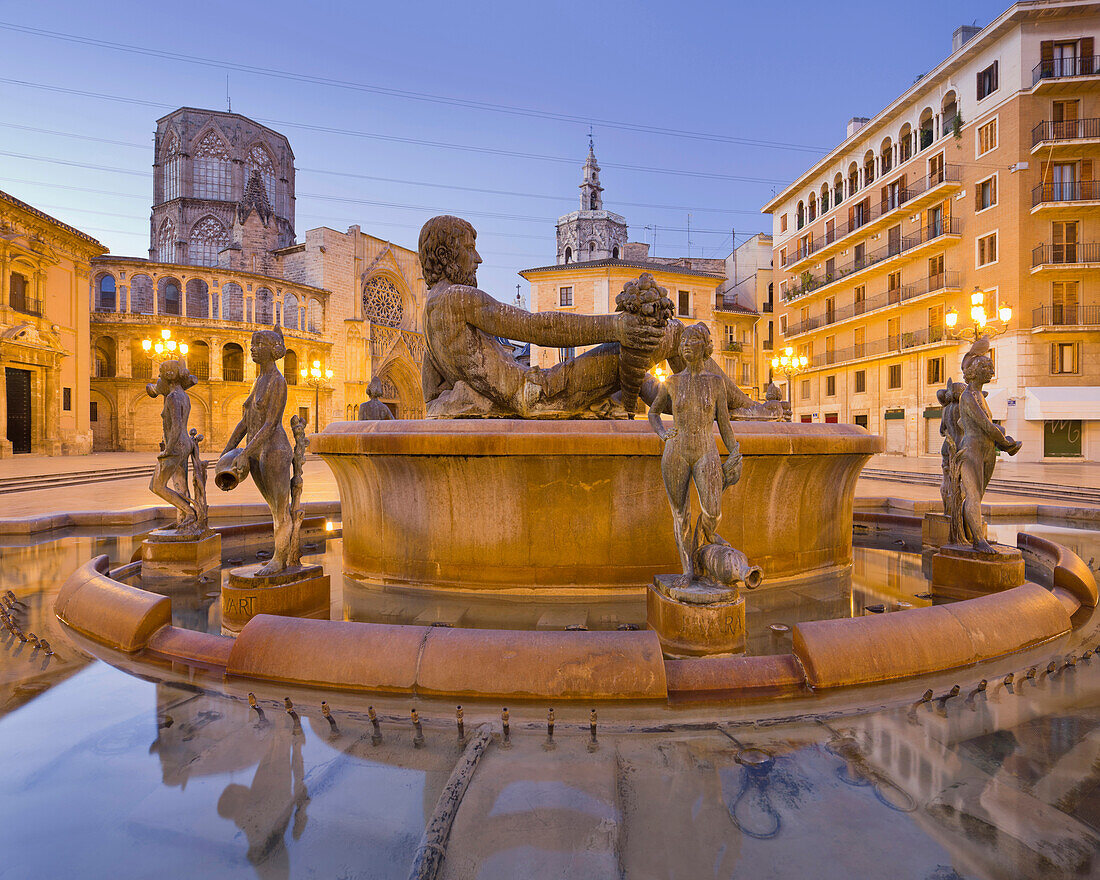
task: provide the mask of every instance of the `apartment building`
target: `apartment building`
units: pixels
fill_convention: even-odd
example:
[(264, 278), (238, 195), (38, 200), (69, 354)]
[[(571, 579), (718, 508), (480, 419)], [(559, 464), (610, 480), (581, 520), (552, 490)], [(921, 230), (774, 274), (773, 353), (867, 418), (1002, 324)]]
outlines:
[(938, 391), (949, 378), (961, 379), (960, 360), (970, 344), (958, 334), (971, 326), (971, 302), (976, 293), (988, 316), (1012, 309), (1005, 331), (992, 340), (997, 375), (987, 389), (993, 417), (1024, 444), (1022, 460), (1100, 460), (1100, 192), (1092, 165), (1100, 156), (1100, 60), (1093, 54), (1100, 29), (1100, 4), (1076, 2), (1018, 2), (985, 28), (960, 27), (953, 35), (951, 55), (876, 116), (850, 120), (846, 139), (762, 209), (772, 215), (780, 345), (808, 357), (808, 368), (791, 379), (793, 417), (800, 421), (853, 422), (885, 436), (887, 452), (910, 455), (940, 453)]
[(736, 247), (725, 260), (726, 283), (719, 288), (721, 296), (716, 303), (715, 318), (720, 333), (723, 356), (732, 361), (731, 353), (736, 353), (739, 362), (722, 365), (729, 375), (735, 378), (742, 390), (758, 399), (763, 398), (770, 380), (769, 364), (774, 352), (776, 325), (774, 318), (773, 243), (771, 234), (757, 233)]

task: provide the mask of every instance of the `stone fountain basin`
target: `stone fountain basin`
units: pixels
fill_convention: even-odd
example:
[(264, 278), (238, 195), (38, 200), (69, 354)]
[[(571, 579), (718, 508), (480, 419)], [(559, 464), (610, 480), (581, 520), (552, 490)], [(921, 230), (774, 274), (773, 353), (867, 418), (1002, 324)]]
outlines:
[[(562, 591), (645, 588), (656, 575), (679, 572), (670, 512), (660, 472), (662, 445), (645, 421), (484, 420), (339, 421), (310, 439), (310, 451), (320, 454), (334, 473), (341, 496), (345, 574), (366, 582), (461, 590)], [(860, 471), (870, 456), (883, 450), (883, 439), (855, 425), (758, 422), (737, 422), (734, 427), (745, 459), (741, 481), (725, 493), (720, 534), (763, 569), (767, 588), (790, 583), (851, 565), (854, 491)]]

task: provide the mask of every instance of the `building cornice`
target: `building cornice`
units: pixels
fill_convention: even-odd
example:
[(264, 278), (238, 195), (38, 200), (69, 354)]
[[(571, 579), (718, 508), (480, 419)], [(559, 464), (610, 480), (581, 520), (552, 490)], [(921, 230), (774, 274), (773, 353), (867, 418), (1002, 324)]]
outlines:
[(541, 273), (562, 272), (592, 269), (615, 268), (636, 268), (651, 272), (659, 272), (669, 274), (713, 279), (719, 281), (725, 280), (725, 275), (690, 269), (653, 261), (635, 261), (608, 259), (594, 261), (576, 262), (520, 270), (518, 274), (528, 280), (528, 276)]

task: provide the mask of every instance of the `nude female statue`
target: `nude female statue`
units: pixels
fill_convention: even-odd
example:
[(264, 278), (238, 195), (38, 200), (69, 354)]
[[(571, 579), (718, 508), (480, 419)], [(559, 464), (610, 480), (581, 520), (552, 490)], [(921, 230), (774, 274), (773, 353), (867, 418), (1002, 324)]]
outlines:
[[(984, 537), (981, 510), (982, 499), (993, 473), (998, 451), (1005, 451), (1014, 456), (1020, 449), (1023, 443), (1008, 436), (1001, 427), (995, 424), (983, 393), (983, 386), (992, 379), (994, 372), (992, 360), (985, 352), (989, 349), (988, 341), (982, 336), (963, 359), (963, 372), (966, 385), (959, 398), (957, 415), (961, 440), (959, 447), (961, 462), (960, 473), (962, 535), (977, 551), (994, 552), (993, 548)], [(985, 339), (984, 347), (979, 344)]]
[[(676, 541), (686, 584), (696, 575), (694, 552), (704, 544), (726, 544), (716, 533), (721, 517), (721, 493), (740, 478), (742, 459), (739, 445), (734, 436), (729, 414), (724, 379), (704, 369), (713, 349), (709, 330), (703, 323), (684, 328), (679, 351), (687, 365), (684, 370), (668, 378), (659, 389), (648, 416), (652, 429), (665, 443), (662, 459), (662, 473), (674, 520)], [(694, 480), (701, 509), (695, 535), (691, 535), (689, 485)], [(729, 454), (723, 465), (712, 436), (712, 427), (716, 420)], [(666, 429), (659, 416), (670, 408), (675, 422), (672, 429)]]
[[(251, 356), (258, 368), (258, 374), (250, 394), (244, 403), (242, 419), (230, 436), (217, 467), (215, 481), (219, 488), (228, 491), (250, 474), (271, 510), (274, 527), (275, 549), (271, 560), (255, 571), (254, 577), (275, 574), (300, 563), (297, 533), (301, 518), (300, 511), (293, 510), (292, 487), (294, 471), (301, 469), (282, 423), (287, 400), (287, 383), (275, 363), (285, 355), (285, 343), (280, 329), (256, 331), (251, 337)], [(245, 445), (238, 450), (239, 443), (246, 439)]]
[[(191, 374), (183, 361), (172, 359), (161, 363), (157, 382), (147, 384), (146, 391), (151, 398), (163, 396), (162, 420), (164, 437), (155, 470), (150, 483), (150, 491), (178, 508), (175, 531), (189, 530), (204, 531), (207, 524), (207, 509), (205, 491), (206, 466), (199, 457), (198, 444), (203, 438), (194, 431), (188, 434), (188, 423), (191, 407), (187, 390), (198, 382), (196, 377)], [(194, 468), (194, 497), (188, 490), (189, 462)]]

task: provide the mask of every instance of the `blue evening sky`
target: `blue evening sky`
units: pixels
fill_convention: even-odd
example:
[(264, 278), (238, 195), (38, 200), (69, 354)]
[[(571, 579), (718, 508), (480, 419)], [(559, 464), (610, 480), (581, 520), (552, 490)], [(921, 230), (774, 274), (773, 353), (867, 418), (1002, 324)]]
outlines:
[(367, 232), (414, 249), (422, 222), (437, 212), (466, 216), (479, 231), (480, 285), (505, 301), (514, 297), (518, 269), (554, 263), (556, 217), (578, 207), (578, 185), (592, 123), (607, 208), (627, 217), (631, 239), (655, 243), (654, 254), (687, 255), (690, 213), (691, 255), (721, 257), (750, 234), (771, 229), (760, 208), (769, 196), (841, 140), (849, 117), (874, 114), (949, 54), (952, 30), (962, 23), (985, 25), (1005, 9), (1004, 0), (924, 0), (918, 9), (874, 2), (794, 3), (441, 3), (143, 2), (45, 2), (0, 6), (0, 188), (98, 237), (114, 254), (147, 255), (154, 119), (182, 105), (225, 109), (227, 72), (234, 110), (283, 132), (290, 139), (298, 170), (296, 230), (358, 224)]

